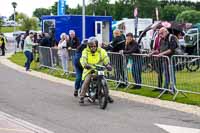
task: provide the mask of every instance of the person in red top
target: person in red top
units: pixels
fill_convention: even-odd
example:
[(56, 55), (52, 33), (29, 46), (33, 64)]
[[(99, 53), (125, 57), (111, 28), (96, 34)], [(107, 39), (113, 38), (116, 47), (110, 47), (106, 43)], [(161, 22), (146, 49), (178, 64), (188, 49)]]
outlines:
[[(162, 88), (162, 63), (160, 59), (159, 58), (155, 60), (154, 59), (153, 67), (157, 73), (158, 75), (158, 87), (161, 88)], [(149, 55), (150, 56), (154, 55), (158, 55), (160, 52), (160, 41), (161, 39), (158, 33), (158, 31), (156, 31), (157, 33), (155, 34), (157, 34), (154, 39), (153, 46), (153, 48)], [(160, 89), (158, 89), (153, 90), (156, 91)]]

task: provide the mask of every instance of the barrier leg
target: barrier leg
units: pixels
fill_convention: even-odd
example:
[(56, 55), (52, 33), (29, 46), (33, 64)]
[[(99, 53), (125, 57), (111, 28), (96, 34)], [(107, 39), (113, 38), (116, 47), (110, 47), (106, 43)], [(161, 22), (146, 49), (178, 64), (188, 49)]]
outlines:
[(180, 91), (180, 92), (184, 97), (188, 97), (187, 96), (184, 92)]
[(179, 92), (178, 89), (175, 95), (174, 94), (173, 100), (175, 101), (176, 98)]
[(168, 90), (164, 89), (166, 90), (163, 90), (157, 98), (159, 98), (160, 100), (161, 96)]

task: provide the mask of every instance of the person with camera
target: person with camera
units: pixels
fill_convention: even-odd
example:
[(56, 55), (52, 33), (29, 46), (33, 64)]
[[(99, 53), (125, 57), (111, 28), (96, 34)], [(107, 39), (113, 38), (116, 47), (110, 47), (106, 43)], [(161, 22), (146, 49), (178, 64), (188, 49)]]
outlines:
[[(87, 46), (88, 47), (83, 50), (81, 60), (80, 58), (81, 65), (82, 65), (84, 69), (83, 71), (82, 78), (83, 82), (81, 90), (80, 99), (79, 103), (84, 103), (84, 98), (88, 90), (91, 78), (91, 74), (92, 66), (96, 64), (101, 65), (105, 65), (108, 70), (111, 71), (112, 69), (111, 64), (110, 66), (110, 61), (106, 51), (98, 46), (98, 40), (94, 37), (90, 37), (88, 40)], [(108, 102), (112, 103), (113, 101), (113, 100), (109, 95), (108, 100)]]
[(30, 33), (29, 34), (25, 39), (24, 42), (24, 53), (27, 59), (24, 66), (25, 66), (26, 70), (26, 71), (30, 71), (30, 66), (33, 60), (33, 46), (38, 45), (38, 43), (34, 43), (33, 40), (34, 35), (32, 32)]

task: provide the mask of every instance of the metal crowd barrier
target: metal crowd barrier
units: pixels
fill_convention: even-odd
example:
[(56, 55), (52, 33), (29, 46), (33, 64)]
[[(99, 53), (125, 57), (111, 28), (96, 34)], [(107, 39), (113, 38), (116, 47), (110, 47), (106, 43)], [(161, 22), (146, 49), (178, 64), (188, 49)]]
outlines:
[[(166, 56), (159, 57), (157, 56), (149, 56), (145, 54), (138, 54), (124, 55), (117, 53), (107, 52), (110, 59), (111, 64), (113, 67), (113, 71), (105, 76), (109, 80), (117, 82), (119, 86), (122, 82), (123, 84), (143, 86), (158, 89), (162, 91), (158, 97), (160, 97), (167, 91), (175, 94), (173, 99), (175, 99), (178, 93), (189, 93), (200, 94), (200, 80), (197, 78), (200, 77), (200, 56), (195, 56), (175, 55), (170, 58)], [(58, 49), (45, 47), (39, 47), (40, 66), (47, 67), (51, 69), (57, 69), (62, 70), (61, 62), (60, 58), (57, 53)], [(69, 50), (69, 59), (68, 63), (69, 67), (69, 73), (75, 73), (73, 65), (73, 61), (75, 54), (75, 50)]]
[(52, 53), (51, 48), (47, 47), (39, 46), (39, 55), (40, 67), (46, 67), (51, 69), (55, 68), (54, 67), (52, 59)]
[[(39, 46), (39, 55), (40, 65), (41, 67), (45, 67), (49, 68), (53, 70), (61, 70), (61, 71), (63, 70), (62, 67), (61, 59), (59, 55), (58, 54), (58, 49), (56, 48), (52, 48)], [(75, 53), (75, 49), (73, 49), (68, 51), (69, 55), (69, 59), (68, 64), (67, 63), (69, 69), (68, 72), (71, 73), (75, 73), (75, 71), (73, 65), (73, 61)]]
[(75, 55), (76, 49), (73, 49), (69, 50), (69, 73), (74, 73), (75, 75), (75, 68), (73, 67), (73, 63)]
[(58, 49), (56, 48), (51, 48), (52, 54), (52, 60), (53, 64), (56, 69), (62, 69), (62, 67), (59, 68), (59, 67), (56, 66), (62, 66), (61, 63), (62, 65), (61, 60), (58, 54)]
[(174, 74), (173, 72), (175, 79), (174, 77), (174, 81), (172, 81), (173, 85), (176, 90), (176, 94), (175, 94), (173, 99), (175, 100), (175, 99), (179, 93), (182, 93), (184, 96), (184, 93), (200, 94), (200, 60), (200, 56), (181, 55), (180, 55), (176, 55), (172, 56), (171, 64), (173, 64), (172, 70), (173, 68), (174, 72)]
[(106, 76), (106, 78), (113, 81), (117, 81), (118, 85), (121, 83), (125, 83), (124, 84), (126, 83), (126, 79), (127, 75), (126, 72), (126, 68), (125, 64), (126, 64), (125, 56), (121, 54), (113, 52), (108, 52), (108, 55), (110, 59), (110, 62), (113, 68), (113, 71)]
[(159, 98), (167, 91), (173, 93), (173, 89), (171, 87), (171, 78), (170, 62), (169, 57), (165, 56), (160, 57), (156, 56), (149, 56), (146, 54), (133, 54), (129, 55), (125, 55), (126, 65), (127, 80), (130, 86), (132, 84), (139, 86), (143, 86), (157, 89), (161, 91), (160, 95), (158, 96)]

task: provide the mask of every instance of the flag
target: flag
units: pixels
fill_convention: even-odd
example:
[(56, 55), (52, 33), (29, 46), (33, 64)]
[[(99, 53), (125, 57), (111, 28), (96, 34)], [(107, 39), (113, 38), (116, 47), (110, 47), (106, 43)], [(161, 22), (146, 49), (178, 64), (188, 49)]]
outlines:
[(137, 17), (138, 15), (138, 11), (137, 6), (134, 10), (134, 17)]

